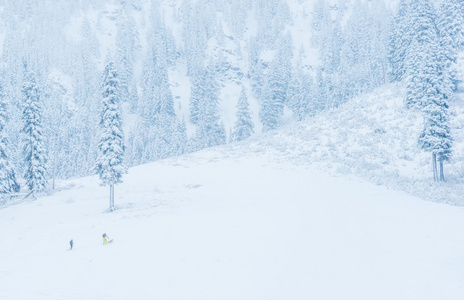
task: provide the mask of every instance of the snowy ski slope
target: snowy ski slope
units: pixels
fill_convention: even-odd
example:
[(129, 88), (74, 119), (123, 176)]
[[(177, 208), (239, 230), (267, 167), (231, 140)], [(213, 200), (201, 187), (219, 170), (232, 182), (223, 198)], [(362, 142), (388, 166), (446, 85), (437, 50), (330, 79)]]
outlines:
[[(37, 200), (0, 209), (0, 299), (416, 299), (461, 299), (464, 295), (463, 281), (464, 267), (463, 208), (426, 201), (354, 178), (328, 176), (313, 166), (287, 163), (264, 149), (258, 153), (237, 145), (234, 150), (224, 147), (132, 168), (122, 184), (116, 187), (116, 212), (107, 214), (108, 190), (99, 186), (96, 177), (77, 179), (60, 183), (58, 192)], [(101, 235), (106, 232), (115, 242), (103, 247)], [(67, 250), (70, 238), (76, 243), (72, 251)]]

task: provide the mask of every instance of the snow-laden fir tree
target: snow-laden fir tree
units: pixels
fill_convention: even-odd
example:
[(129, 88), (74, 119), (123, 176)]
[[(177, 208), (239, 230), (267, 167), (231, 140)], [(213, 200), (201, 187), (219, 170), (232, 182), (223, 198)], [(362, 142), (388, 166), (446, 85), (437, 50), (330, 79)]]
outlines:
[(352, 12), (343, 27), (342, 34), (342, 46), (340, 54), (340, 67), (339, 72), (340, 84), (337, 88), (341, 94), (341, 100), (346, 100), (370, 91), (374, 88), (386, 83), (386, 79), (389, 65), (388, 58), (388, 33), (390, 29), (390, 18), (389, 11), (382, 0), (375, 0), (367, 2), (355, 1), (352, 8)]
[(463, 49), (464, 43), (464, 11), (461, 9), (464, 8), (464, 4), (462, 0), (446, 0), (442, 2), (438, 14), (437, 28), (440, 34), (440, 45), (442, 49), (440, 59), (445, 67), (450, 73), (452, 77), (452, 80), (455, 86), (458, 84), (458, 79), (455, 71), (452, 67), (452, 64), (456, 63), (459, 52)]
[(263, 124), (263, 130), (264, 132), (278, 128), (281, 124), (281, 119), (284, 112), (284, 104), (287, 99), (287, 90), (291, 75), (289, 65), (290, 60), (288, 54), (283, 51), (278, 51), (274, 59), (270, 64), (269, 71), (267, 75), (267, 81), (263, 89), (262, 94), (261, 107), (259, 115), (261, 123)]
[(191, 120), (197, 127), (196, 135), (193, 142), (193, 149), (189, 150), (197, 150), (218, 145), (225, 144), (226, 138), (225, 127), (221, 120), (218, 112), (219, 98), (219, 87), (214, 75), (213, 64), (210, 64), (205, 70), (199, 71), (194, 80), (190, 98), (190, 104)]
[(392, 21), (390, 36), (389, 54), (389, 58), (391, 66), (391, 79), (394, 81), (399, 81), (403, 80), (406, 72), (405, 60), (410, 46), (413, 32), (411, 30), (412, 26), (411, 13), (411, 7), (410, 0), (400, 0), (397, 13), (395, 17)]
[(152, 145), (151, 150), (153, 159), (162, 159), (174, 155), (176, 146), (174, 133), (177, 128), (177, 120), (174, 108), (173, 100), (166, 74), (166, 77), (159, 86), (155, 87), (154, 98), (156, 110), (152, 112), (154, 121), (154, 125), (149, 129), (153, 135)]
[(117, 57), (117, 63), (119, 79), (119, 86), (120, 90), (119, 92), (121, 101), (129, 103), (134, 110), (138, 101), (134, 71), (135, 51), (140, 48), (139, 34), (136, 28), (136, 24), (129, 7), (125, 6), (120, 12), (120, 14), (117, 20), (117, 33), (116, 37)]
[(118, 80), (116, 71), (113, 63), (109, 62), (106, 66), (103, 74), (103, 78), (101, 87), (102, 91), (102, 107), (100, 124), (101, 136), (98, 144), (99, 154), (96, 164), (95, 169), (99, 176), (103, 186), (110, 185), (110, 210), (114, 211), (114, 185), (122, 182), (122, 175), (126, 172), (126, 168), (123, 164), (125, 146), (122, 125), (122, 115), (119, 97), (117, 93), (118, 89)]
[(199, 72), (200, 74), (192, 76), (192, 84), (189, 102), (190, 118), (190, 122), (198, 126), (200, 119), (201, 115), (201, 107), (204, 96), (206, 93), (205, 87), (206, 88), (205, 78), (202, 76), (202, 72)]
[(296, 70), (292, 74), (292, 78), (289, 84), (288, 91), (288, 106), (292, 109), (295, 120), (300, 121), (310, 114), (314, 114), (316, 109), (315, 99), (315, 85), (311, 76), (311, 75), (304, 71), (302, 67), (303, 64), (301, 59), (301, 55), (302, 51), (300, 51), (300, 57), (298, 58)]
[(174, 133), (174, 143), (175, 149), (174, 155), (181, 155), (187, 152), (187, 146), (188, 142), (187, 129), (185, 119), (181, 118), (183, 119), (177, 122), (177, 124), (176, 129)]
[(437, 26), (439, 30), (441, 37), (442, 41), (445, 45), (446, 50), (452, 52), (448, 54), (451, 55), (450, 59), (454, 62), (456, 58), (457, 53), (464, 45), (464, 16), (463, 12), (464, 4), (462, 0), (444, 0), (441, 5), (438, 14), (438, 19)]
[(188, 76), (194, 76), (198, 71), (202, 69), (206, 58), (206, 52), (209, 36), (214, 32), (215, 22), (213, 22), (210, 14), (212, 10), (212, 5), (211, 1), (183, 1), (180, 9), (184, 24), (182, 33), (184, 44), (184, 55), (186, 59)]
[[(439, 11), (440, 15), (437, 19), (439, 35), (439, 47), (435, 49), (433, 57), (435, 61), (434, 69), (435, 73), (426, 83), (429, 83), (427, 97), (423, 107), (425, 121), (423, 130), (419, 139), (419, 143), (423, 149), (432, 153), (432, 160), (434, 181), (444, 181), (444, 161), (448, 161), (452, 155), (453, 138), (450, 131), (449, 110), (449, 101), (453, 96), (453, 76), (451, 68), (452, 63), (456, 62), (457, 54), (462, 48), (464, 41), (463, 30), (463, 26), (464, 17), (461, 10), (462, 2), (454, 0), (445, 0), (442, 4)], [(439, 175), (436, 164), (437, 159), (439, 163)]]
[(167, 34), (168, 30), (164, 27), (154, 25), (154, 36), (152, 40), (153, 57), (152, 62), (155, 65), (153, 69), (155, 73), (153, 76), (152, 87), (153, 96), (152, 100), (154, 105), (152, 110), (149, 112), (153, 121), (153, 126), (149, 129), (154, 132), (153, 149), (153, 158), (157, 159), (164, 158), (174, 155), (175, 149), (174, 133), (177, 126), (177, 118), (174, 107), (174, 102), (169, 82), (168, 67), (168, 50), (166, 44)]
[(440, 39), (436, 24), (437, 19), (432, 6), (428, 0), (422, 1), (418, 0), (414, 4), (411, 16), (413, 25), (410, 29), (412, 37), (411, 43), (408, 49), (405, 64), (406, 68), (407, 94), (406, 105), (408, 108), (415, 107), (423, 107), (431, 96), (429, 94), (434, 92), (434, 90), (440, 91), (444, 89), (437, 85), (446, 83), (446, 81), (441, 80), (439, 76), (446, 76), (443, 74), (443, 67), (440, 63), (440, 58), (442, 55), (442, 49), (440, 46)]
[(23, 149), (25, 173), (24, 176), (27, 186), (34, 196), (37, 191), (43, 190), (46, 186), (46, 174), (47, 170), (46, 159), (46, 155), (43, 132), (42, 119), (42, 107), (40, 91), (34, 73), (27, 69), (24, 79), (22, 92), (23, 96), (22, 111), (22, 117), (24, 124), (22, 129), (23, 139)]
[(241, 92), (237, 105), (236, 120), (232, 134), (231, 141), (241, 141), (246, 139), (250, 137), (254, 132), (254, 126), (253, 122), (251, 118), (249, 104), (248, 99), (243, 86)]
[(7, 154), (8, 144), (8, 140), (6, 136), (5, 129), (7, 122), (7, 111), (5, 97), (3, 90), (3, 86), (0, 81), (0, 198), (7, 194), (14, 192), (19, 192), (20, 186), (17, 181), (15, 172), (10, 163), (9, 158)]
[[(436, 181), (444, 180), (443, 167), (443, 162), (450, 158), (452, 147), (452, 140), (449, 123), (448, 102), (452, 95), (451, 77), (446, 63), (442, 58), (445, 51), (436, 25), (437, 19), (432, 6), (428, 0), (415, 1), (412, 10), (412, 41), (406, 58), (407, 82), (407, 106), (421, 108), (424, 114), (424, 128), (419, 138), (419, 143), (422, 149), (432, 153), (433, 176)], [(437, 158), (440, 164), (440, 178), (438, 178), (436, 163)]]
[[(425, 121), (423, 130), (419, 138), (419, 143), (422, 149), (432, 153), (432, 161), (434, 180), (437, 181), (444, 181), (444, 161), (448, 161), (450, 159), (452, 152), (453, 139), (450, 132), (449, 115), (448, 108), (449, 110), (448, 97), (445, 93), (435, 92), (429, 96), (424, 108), (424, 117)], [(436, 162), (438, 159), (439, 165), (439, 176), (438, 178)]]

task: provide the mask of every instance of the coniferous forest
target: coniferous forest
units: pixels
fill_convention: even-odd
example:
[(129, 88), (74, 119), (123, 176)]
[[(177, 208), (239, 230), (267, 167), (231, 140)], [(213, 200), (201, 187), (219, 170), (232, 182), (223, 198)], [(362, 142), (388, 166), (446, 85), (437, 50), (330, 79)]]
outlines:
[(21, 187), (35, 193), (53, 184), (54, 179), (64, 179), (98, 173), (103, 182), (111, 186), (119, 182), (127, 167), (246, 139), (277, 129), (291, 122), (301, 121), (340, 105), (355, 97), (392, 82), (402, 82), (407, 90), (405, 105), (408, 109), (423, 111), (424, 127), (420, 136), (413, 137), (421, 148), (430, 153), (435, 181), (446, 180), (445, 162), (451, 158), (453, 147), (449, 110), (462, 79), (457, 66), (458, 57), (464, 46), (464, 2), (457, 0), (444, 0), (439, 3), (429, 0), (372, 1), (286, 0), (181, 0), (140, 0), (20, 1), (2, 0), (0, 4), (0, 187), (1, 194), (17, 193)]

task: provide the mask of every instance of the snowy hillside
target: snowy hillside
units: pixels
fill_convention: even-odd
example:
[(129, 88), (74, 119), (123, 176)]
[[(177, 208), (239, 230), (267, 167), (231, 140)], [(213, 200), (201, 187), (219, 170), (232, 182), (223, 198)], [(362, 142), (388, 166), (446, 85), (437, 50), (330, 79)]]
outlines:
[[(289, 164), (280, 155), (280, 162), (272, 155), (250, 151), (246, 145), (237, 146), (232, 153), (226, 149), (211, 150), (132, 168), (116, 191), (117, 212), (107, 213), (107, 188), (99, 187), (96, 177), (61, 182), (59, 192), (35, 201), (12, 206), (0, 210), (1, 299), (268, 299), (458, 299), (464, 297), (464, 287), (461, 280), (464, 269), (462, 232), (464, 213), (460, 208), (433, 203), (355, 179), (327, 176), (313, 166)], [(101, 235), (105, 232), (115, 241), (103, 247)], [(70, 238), (75, 242), (73, 251), (67, 251)]]
[[(204, 0), (192, 1), (106, 0), (80, 1), (71, 3), (49, 0), (31, 4), (19, 1), (0, 1), (0, 57), (3, 63), (0, 72), (0, 86), (4, 95), (0, 100), (8, 116), (4, 131), (10, 142), (5, 148), (13, 170), (21, 175), (25, 169), (22, 147), (23, 139), (21, 109), (26, 70), (35, 79), (39, 91), (44, 152), (44, 169), (61, 179), (91, 175), (98, 153), (99, 124), (103, 68), (110, 62), (114, 63), (118, 80), (118, 98), (123, 108), (122, 121), (126, 144), (125, 163), (131, 166), (224, 144), (236, 139), (238, 102), (243, 90), (248, 106), (247, 113), (252, 123), (251, 135), (256, 136), (343, 102), (360, 93), (368, 91), (386, 82), (388, 29), (396, 1), (312, 0), (276, 0), (242, 1)], [(360, 49), (359, 44), (369, 45)]]
[(373, 183), (404, 191), (428, 200), (462, 206), (464, 205), (464, 137), (464, 102), (462, 94), (458, 94), (452, 104), (451, 128), (455, 139), (455, 149), (452, 160), (445, 163), (445, 172), (446, 182), (434, 184), (431, 163), (430, 154), (420, 149), (418, 145), (418, 138), (423, 127), (423, 116), (419, 111), (405, 109), (405, 88), (400, 84), (391, 84), (359, 97), (339, 107), (322, 113), (303, 122), (290, 125), (279, 131), (267, 134), (265, 138), (249, 141), (247, 145), (250, 149), (272, 149), (275, 155), (285, 161), (289, 160), (298, 165), (316, 165), (321, 170), (338, 176), (361, 177)]
[[(99, 186), (98, 177), (91, 177), (59, 182), (57, 191), (48, 196), (0, 209), (1, 299), (316, 299), (461, 299), (464, 295), (464, 286), (461, 280), (464, 269), (464, 244), (462, 238), (464, 211), (459, 207), (424, 201), (399, 190), (404, 190), (424, 198), (458, 204), (462, 193), (462, 156), (458, 155), (446, 168), (448, 182), (433, 186), (427, 154), (421, 152), (408, 136), (417, 134), (422, 125), (420, 115), (404, 108), (402, 87), (394, 85), (386, 87), (321, 115), (250, 140), (131, 168), (121, 184), (116, 187), (116, 212), (108, 213), (108, 188)], [(105, 232), (115, 241), (103, 247), (101, 235)], [(453, 123), (456, 130), (463, 114), (457, 109)], [(73, 251), (67, 251), (70, 238), (75, 242)], [(457, 140), (458, 147), (462, 147), (462, 140)], [(340, 129), (333, 130), (333, 123)]]
[[(421, 300), (464, 299), (464, 222), (464, 5), (462, 1), (396, 0), (100, 0), (48, 1), (0, 1), (0, 244), (0, 299), (241, 299), (367, 299), (416, 299)], [(112, 241), (105, 245), (105, 232)]]

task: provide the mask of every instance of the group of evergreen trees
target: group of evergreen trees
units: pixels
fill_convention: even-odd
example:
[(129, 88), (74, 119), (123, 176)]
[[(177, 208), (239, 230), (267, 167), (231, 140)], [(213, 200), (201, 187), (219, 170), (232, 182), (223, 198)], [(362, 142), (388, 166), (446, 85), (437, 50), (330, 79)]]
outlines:
[(295, 57), (293, 36), (285, 28), (292, 25), (293, 20), (286, 1), (267, 1), (263, 0), (256, 3), (256, 11), (259, 31), (249, 42), (249, 76), (253, 92), (260, 104), (259, 116), (264, 131), (275, 129), (281, 126), (285, 110), (290, 110), (295, 120), (301, 120), (322, 110), (334, 107), (362, 93), (368, 92), (388, 81), (389, 62), (387, 49), (391, 15), (383, 0), (367, 1), (352, 1), (351, 5), (340, 3), (335, 5), (325, 0), (315, 0), (312, 16), (312, 30), (309, 46), (318, 51), (317, 64), (311, 65), (305, 64), (306, 56), (312, 49), (299, 48)]
[[(123, 163), (125, 146), (122, 128), (122, 113), (120, 103), (120, 93), (118, 76), (113, 63), (109, 62), (106, 67), (103, 76), (101, 88), (102, 92), (102, 107), (100, 119), (99, 155), (94, 169), (100, 176), (103, 185), (110, 185), (110, 209), (114, 211), (114, 184), (120, 183), (122, 175), (126, 170)], [(22, 91), (22, 98), (21, 105), (23, 126), (21, 130), (22, 139), (24, 179), (26, 185), (33, 197), (39, 192), (45, 189), (47, 185), (47, 156), (44, 138), (43, 117), (43, 91), (38, 84), (34, 73), (25, 63), (25, 73)], [(0, 84), (0, 199), (12, 193), (17, 193), (21, 190), (17, 180), (15, 171), (9, 159), (9, 143), (4, 130), (7, 123), (8, 111), (2, 84)]]
[[(173, 28), (167, 27), (164, 1), (127, 0), (119, 2), (112, 18), (116, 29), (114, 50), (109, 50), (112, 62), (102, 67), (102, 50), (97, 34), (103, 25), (102, 18), (106, 13), (104, 0), (52, 5), (47, 2), (28, 5), (18, 2), (6, 2), (0, 16), (6, 32), (1, 56), (2, 64), (0, 99), (0, 193), (19, 192), (18, 174), (24, 174), (25, 185), (34, 192), (44, 188), (48, 177), (65, 178), (99, 172), (103, 182), (111, 186), (119, 181), (126, 167), (223, 144), (229, 141), (243, 141), (259, 131), (273, 130), (283, 125), (285, 113), (291, 113), (298, 122), (324, 109), (334, 107), (359, 94), (367, 92), (389, 81), (406, 81), (408, 91), (406, 106), (424, 111), (424, 129), (418, 140), (422, 148), (432, 153), (434, 166), (440, 164), (440, 174), (434, 169), (435, 180), (444, 180), (443, 163), (451, 157), (452, 145), (448, 111), (458, 79), (453, 65), (464, 44), (464, 7), (460, 0), (443, 0), (438, 8), (431, 0), (401, 0), (394, 15), (386, 6), (384, 0), (352, 1), (350, 5), (330, 3), (326, 0), (316, 0), (311, 12), (303, 11), (300, 15), (311, 14), (311, 36), (306, 44), (295, 40), (290, 29), (295, 22), (287, 0), (232, 1), (184, 0), (171, 10), (181, 41), (175, 40)], [(185, 67), (190, 84), (189, 105), (186, 109), (174, 101), (169, 72)], [(241, 92), (237, 98), (235, 120), (227, 129), (221, 111), (221, 93), (224, 86), (232, 84)], [(77, 23), (78, 37), (70, 45), (63, 30), (76, 11), (93, 10), (100, 12), (96, 20), (83, 14)], [(122, 133), (122, 109), (132, 117), (126, 141)], [(257, 27), (250, 31), (246, 25), (251, 13)], [(106, 68), (102, 86), (98, 85), (102, 68)], [(258, 104), (259, 111), (251, 112), (251, 101)], [(318, 53), (317, 59), (307, 58), (308, 53)], [(261, 127), (257, 128), (253, 120), (259, 120)], [(310, 66), (307, 61), (318, 61)]]
[[(443, 162), (449, 160), (452, 152), (453, 138), (450, 130), (449, 109), (450, 103), (453, 99), (457, 82), (453, 70), (453, 64), (457, 59), (458, 52), (463, 50), (464, 42), (464, 5), (462, 1), (456, 0), (444, 0), (438, 10), (434, 6), (435, 2), (427, 0), (402, 0), (399, 5), (399, 9), (394, 21), (390, 41), (390, 60), (392, 67), (392, 80), (405, 80), (407, 85), (407, 93), (406, 106), (410, 108), (421, 109), (424, 115), (424, 128), (418, 139), (420, 147), (432, 154), (433, 177), (435, 181), (444, 181)], [(437, 168), (437, 159), (440, 167), (439, 176)]]
[[(25, 184), (34, 196), (36, 192), (43, 190), (46, 185), (46, 171), (47, 167), (45, 146), (43, 136), (43, 127), (41, 93), (34, 74), (25, 63), (25, 73), (22, 91), (22, 98), (21, 105), (23, 125), (21, 129), (22, 143), (21, 141), (23, 158), (22, 163), (23, 164)], [(0, 83), (0, 198), (4, 198), (6, 195), (19, 192), (20, 188), (13, 165), (10, 161), (9, 157), (9, 153), (11, 149), (5, 130), (9, 115), (2, 83)]]
[(13, 192), (19, 192), (20, 187), (16, 179), (16, 174), (10, 162), (8, 154), (8, 150), (9, 142), (5, 132), (5, 127), (7, 123), (7, 118), (8, 116), (5, 98), (5, 95), (3, 91), (3, 85), (4, 84), (0, 83), (0, 197)]

